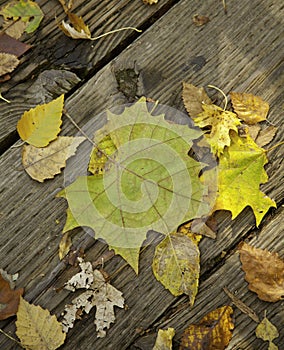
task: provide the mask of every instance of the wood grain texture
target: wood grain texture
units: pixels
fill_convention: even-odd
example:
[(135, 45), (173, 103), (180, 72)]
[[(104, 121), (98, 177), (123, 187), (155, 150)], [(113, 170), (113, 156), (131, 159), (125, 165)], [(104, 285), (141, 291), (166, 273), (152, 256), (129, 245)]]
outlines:
[[(97, 127), (104, 122), (99, 113), (108, 108), (128, 102), (130, 91), (118, 83), (118, 76), (125, 71), (137, 96), (144, 94), (161, 102), (183, 110), (181, 98), (181, 80), (198, 85), (214, 84), (226, 92), (232, 90), (257, 94), (270, 103), (269, 121), (280, 128), (270, 147), (280, 141), (283, 134), (281, 107), (283, 96), (283, 64), (281, 60), (283, 48), (283, 29), (281, 13), (283, 6), (280, 2), (269, 4), (263, 1), (244, 1), (241, 6), (235, 2), (230, 3), (229, 14), (225, 16), (221, 5), (214, 0), (201, 3), (181, 1), (110, 63), (105, 66), (70, 96), (65, 105), (69, 113), (81, 127), (88, 126), (92, 119)], [(284, 341), (282, 328), (284, 311), (281, 303), (271, 304), (260, 302), (253, 293), (249, 292), (240, 267), (237, 253), (221, 258), (222, 251), (231, 252), (242, 237), (251, 236), (257, 247), (265, 247), (281, 253), (283, 249), (280, 223), (283, 218), (283, 146), (274, 149), (268, 153), (270, 161), (266, 168), (270, 178), (262, 190), (277, 201), (279, 209), (270, 211), (259, 230), (255, 229), (255, 223), (251, 210), (245, 209), (233, 223), (228, 212), (217, 212), (219, 230), (216, 242), (205, 237), (200, 244), (202, 273), (200, 289), (193, 310), (188, 309), (186, 297), (175, 298), (156, 281), (150, 269), (154, 246), (150, 246), (141, 255), (139, 277), (127, 266), (116, 275), (116, 271), (125, 264), (121, 257), (114, 257), (104, 267), (111, 276), (113, 285), (122, 291), (128, 306), (127, 310), (116, 310), (117, 319), (104, 339), (97, 339), (93, 322), (93, 314), (83, 318), (68, 335), (66, 343), (61, 349), (135, 349), (142, 332), (172, 325), (177, 329), (176, 342), (180, 339), (181, 333), (189, 321), (196, 322), (210, 310), (230, 301), (220, 288), (225, 285), (261, 316), (264, 309), (268, 309), (268, 316), (278, 327), (281, 334), (275, 342), (280, 346)], [(1, 267), (11, 273), (20, 272), (19, 287), (26, 287), (26, 298), (51, 310), (59, 316), (65, 305), (73, 297), (66, 291), (57, 291), (74, 272), (75, 268), (65, 266), (57, 257), (58, 244), (65, 218), (66, 202), (53, 198), (63, 185), (64, 174), (42, 184), (35, 183), (21, 170), (20, 149), (8, 149), (0, 159), (1, 183), (1, 198), (0, 209), (2, 225), (0, 235), (0, 247)], [(230, 349), (261, 350), (268, 347), (254, 336), (255, 323), (236, 310), (236, 327)], [(88, 242), (86, 252), (88, 260), (96, 260), (106, 248), (101, 242)], [(191, 22), (191, 17), (196, 13), (209, 15), (211, 21), (204, 27), (196, 28)], [(16, 349), (12, 342), (0, 335), (0, 347), (4, 349)], [(64, 134), (75, 135), (78, 131), (65, 119)], [(2, 321), (0, 325), (5, 331), (13, 331), (13, 321)], [(220, 96), (210, 89), (209, 94), (221, 102)], [(84, 231), (80, 231), (80, 237), (84, 241)]]

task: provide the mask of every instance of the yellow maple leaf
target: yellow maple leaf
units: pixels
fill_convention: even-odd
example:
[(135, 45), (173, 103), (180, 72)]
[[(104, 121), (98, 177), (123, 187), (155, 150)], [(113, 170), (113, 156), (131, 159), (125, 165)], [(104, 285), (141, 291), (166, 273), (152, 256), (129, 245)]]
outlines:
[(29, 145), (24, 145), (23, 150), (22, 157), (22, 161), (25, 169), (28, 174), (35, 180), (42, 182), (46, 179), (54, 178), (55, 175), (60, 173), (62, 168), (66, 166), (66, 160), (75, 154), (77, 147), (86, 139), (83, 137), (75, 137), (61, 136), (54, 141), (50, 143), (47, 147), (40, 148)]
[(239, 118), (243, 120), (248, 124), (254, 124), (261, 121), (265, 120), (269, 110), (269, 104), (263, 100), (258, 96), (252, 95), (254, 94), (243, 93), (231, 92), (230, 94), (233, 107)]
[(40, 308), (42, 307), (30, 304), (21, 297), (17, 317), (16, 326), (17, 328), (16, 333), (25, 349), (34, 350), (54, 350), (61, 346), (65, 342), (66, 334), (62, 330), (62, 325), (57, 320), (55, 315), (51, 316), (48, 310)]
[(207, 344), (206, 349), (215, 349), (222, 350), (226, 348), (230, 341), (232, 337), (232, 331), (234, 327), (231, 317), (233, 310), (230, 306), (223, 306), (211, 312), (201, 319), (200, 323), (190, 325), (184, 332), (182, 338), (181, 344), (179, 349), (184, 350), (188, 349), (201, 350), (205, 349), (204, 344)]
[[(256, 220), (257, 227), (270, 207), (276, 207), (276, 203), (262, 192), (259, 189), (260, 184), (267, 182), (268, 178), (263, 166), (268, 162), (266, 155), (265, 150), (256, 145), (249, 135), (245, 137), (240, 137), (237, 133), (232, 133), (232, 143), (230, 147), (225, 150), (219, 162), (218, 173), (218, 191), (216, 201), (213, 210), (228, 210), (232, 212), (232, 220), (239, 215), (245, 207), (250, 206), (254, 213)], [(204, 173), (205, 181), (209, 183), (212, 176), (212, 170)]]
[(23, 114), (17, 125), (17, 130), (22, 140), (36, 147), (44, 147), (48, 145), (51, 141), (55, 139), (60, 131), (60, 127), (62, 123), (61, 117), (62, 115), (64, 99), (63, 93), (61, 96), (54, 100), (46, 104), (36, 106)]
[(230, 111), (226, 111), (214, 104), (202, 104), (203, 112), (198, 114), (198, 116), (193, 119), (196, 125), (202, 128), (209, 126), (211, 128), (210, 132), (205, 134), (207, 140), (211, 147), (211, 151), (219, 157), (223, 153), (225, 146), (230, 146), (231, 142), (230, 134), (230, 130), (238, 132), (237, 126), (241, 124), (241, 123), (236, 114)]

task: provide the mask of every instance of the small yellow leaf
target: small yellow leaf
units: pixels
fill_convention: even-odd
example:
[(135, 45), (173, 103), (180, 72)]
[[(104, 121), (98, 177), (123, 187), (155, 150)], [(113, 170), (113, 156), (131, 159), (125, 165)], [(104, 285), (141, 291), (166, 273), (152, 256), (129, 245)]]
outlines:
[(70, 237), (68, 232), (66, 233), (64, 233), (59, 245), (59, 259), (62, 260), (69, 252), (72, 245), (72, 242), (71, 237)]
[(243, 93), (231, 92), (230, 94), (234, 111), (237, 113), (238, 117), (245, 121), (248, 124), (254, 124), (261, 121), (265, 120), (269, 110), (269, 104), (263, 100), (259, 96), (251, 95), (253, 94)]
[(172, 340), (175, 334), (175, 329), (170, 327), (166, 330), (159, 329), (155, 344), (152, 350), (172, 350)]
[(28, 174), (35, 180), (42, 182), (46, 179), (54, 178), (55, 175), (60, 173), (62, 168), (66, 166), (66, 160), (75, 154), (77, 147), (86, 139), (83, 137), (75, 137), (61, 136), (51, 143), (46, 147), (42, 148), (35, 147), (31, 145), (24, 145), (23, 150), (22, 157), (22, 161), (25, 169)]
[(61, 346), (64, 343), (66, 335), (62, 330), (62, 325), (57, 320), (55, 315), (51, 316), (48, 310), (43, 309), (39, 306), (31, 305), (21, 297), (17, 317), (16, 326), (17, 328), (16, 333), (25, 349), (32, 350), (54, 350)]
[(258, 325), (255, 331), (257, 337), (265, 341), (269, 341), (269, 349), (273, 349), (277, 350), (279, 348), (272, 342), (275, 338), (279, 337), (279, 333), (276, 327), (265, 317), (264, 318)]
[(20, 62), (16, 55), (5, 53), (0, 53), (0, 76), (11, 72), (17, 67)]
[(62, 123), (61, 117), (62, 115), (64, 99), (63, 93), (61, 96), (54, 100), (48, 103), (43, 105), (39, 105), (25, 112), (21, 118), (18, 122), (17, 126), (17, 130), (22, 140), (36, 147), (44, 147), (48, 145), (51, 141), (55, 139), (60, 131), (60, 127)]
[(184, 332), (182, 338), (181, 344), (179, 350), (199, 350), (212, 349), (224, 350), (229, 343), (232, 337), (232, 330), (234, 329), (234, 325), (231, 318), (231, 314), (233, 313), (233, 309), (229, 306), (223, 306), (211, 312), (201, 319), (201, 321), (196, 325), (190, 325)]
[(199, 270), (200, 272), (199, 259), (200, 255), (197, 242), (188, 235), (185, 235), (181, 233), (174, 233), (167, 236), (163, 241), (158, 244), (156, 248), (152, 266), (153, 272), (157, 280), (161, 282), (174, 296), (178, 296), (184, 293), (188, 295), (189, 297), (190, 304), (193, 305), (198, 288)]
[(184, 81), (183, 85), (183, 89), (182, 96), (185, 107), (187, 111), (191, 118), (193, 118), (197, 117), (199, 113), (203, 112), (203, 104), (209, 105), (213, 103), (212, 102), (211, 100), (208, 96), (203, 87), (198, 88), (191, 84), (185, 83)]

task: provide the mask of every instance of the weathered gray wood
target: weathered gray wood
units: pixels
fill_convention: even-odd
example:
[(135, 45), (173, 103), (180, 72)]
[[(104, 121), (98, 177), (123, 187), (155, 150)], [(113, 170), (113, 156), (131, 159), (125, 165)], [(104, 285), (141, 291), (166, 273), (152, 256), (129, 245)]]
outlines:
[[(229, 16), (225, 16), (219, 3), (212, 0), (206, 3), (189, 6), (188, 1), (182, 1), (111, 63), (97, 73), (92, 79), (73, 94), (67, 102), (67, 110), (82, 127), (105, 108), (127, 102), (128, 98), (117, 85), (116, 72), (129, 69), (138, 73), (137, 94), (143, 93), (164, 103), (181, 108), (181, 80), (201, 85), (215, 84), (226, 92), (230, 90), (247, 91), (260, 95), (272, 105), (269, 120), (280, 128), (272, 146), (280, 141), (283, 128), (281, 116), (281, 55), (283, 30), (280, 17), (281, 3), (270, 5), (260, 1), (243, 3), (241, 9), (238, 3), (230, 3)], [(151, 271), (152, 247), (142, 252), (140, 261), (141, 269), (138, 278), (128, 266), (112, 278), (112, 283), (124, 293), (129, 310), (116, 310), (117, 319), (104, 339), (96, 339), (92, 315), (83, 318), (69, 334), (64, 349), (78, 348), (91, 349), (127, 349), (139, 336), (139, 332), (160, 324), (164, 312), (168, 311), (163, 326), (173, 321), (178, 331), (177, 341), (180, 337), (181, 331), (190, 319), (197, 321), (206, 313), (226, 300), (220, 292), (220, 280), (231, 289), (246, 292), (246, 285), (241, 278), (237, 255), (230, 257), (221, 268), (217, 267), (221, 251), (230, 251), (247, 233), (256, 234), (252, 213), (247, 209), (232, 223), (228, 213), (216, 213), (220, 224), (217, 240), (205, 239), (200, 243), (202, 272), (200, 292), (193, 310), (175, 313), (175, 307), (186, 305), (185, 298), (175, 298), (154, 279)], [(66, 291), (56, 292), (74, 272), (73, 268), (65, 269), (56, 256), (60, 233), (64, 222), (66, 203), (62, 200), (54, 199), (54, 195), (63, 184), (63, 175), (41, 185), (34, 182), (23, 172), (16, 171), (20, 166), (20, 149), (10, 149), (0, 159), (2, 181), (1, 196), (1, 218), (4, 224), (0, 236), (0, 253), (2, 265), (9, 273), (20, 272), (19, 286), (26, 286), (27, 299), (48, 308), (59, 315), (71, 297)], [(283, 177), (282, 146), (269, 152), (270, 163), (266, 166), (271, 179), (263, 187), (264, 191), (281, 205), (283, 194)], [(273, 210), (265, 218), (260, 236), (271, 250), (280, 251), (284, 248), (280, 238), (280, 209), (274, 217)], [(252, 330), (253, 324), (239, 313), (236, 319), (245, 322), (237, 324), (232, 347), (240, 343), (245, 350), (266, 348), (247, 330)], [(283, 313), (277, 316), (276, 312), (281, 306), (258, 302), (253, 294), (248, 292), (242, 300), (256, 306), (256, 311), (260, 312), (265, 308), (269, 309), (276, 325), (280, 324)], [(211, 22), (203, 28), (195, 28), (189, 19), (196, 12), (209, 14)], [(96, 259), (104, 249), (99, 242), (87, 249), (87, 260)], [(104, 266), (111, 275), (125, 263), (118, 256)], [(12, 348), (11, 342), (0, 335), (0, 345), (4, 348)], [(75, 134), (75, 130), (65, 121), (64, 133)], [(206, 274), (212, 267), (219, 268), (209, 278)], [(13, 328), (13, 323), (4, 322), (6, 332)], [(60, 225), (56, 224), (55, 219), (60, 219)], [(279, 338), (283, 343), (283, 331)]]
[[(1, 93), (12, 102), (8, 105), (0, 100), (1, 111), (0, 118), (1, 125), (5, 125), (0, 135), (0, 145), (5, 146), (5, 139), (14, 136), (16, 122), (23, 112), (37, 104), (31, 95), (27, 93), (29, 87), (42, 71), (51, 69), (71, 71), (82, 79), (91, 72), (98, 69), (116, 55), (139, 34), (131, 30), (123, 31), (100, 39), (96, 41), (82, 40), (74, 40), (67, 37), (58, 27), (55, 19), (55, 15), (59, 24), (66, 17), (58, 0), (42, 0), (38, 2), (45, 16), (38, 30), (34, 34), (23, 36), (22, 40), (34, 47), (22, 57), (20, 66), (11, 74), (12, 78), (5, 83), (1, 83)], [(82, 17), (89, 26), (93, 36), (97, 36), (112, 30), (124, 27), (148, 28), (154, 17), (158, 17), (170, 7), (173, 0), (164, 1), (152, 6), (145, 5), (141, 0), (131, 1), (124, 0), (118, 1), (113, 0), (95, 1), (74, 0), (73, 12)], [(3, 6), (10, 1), (3, 1)]]

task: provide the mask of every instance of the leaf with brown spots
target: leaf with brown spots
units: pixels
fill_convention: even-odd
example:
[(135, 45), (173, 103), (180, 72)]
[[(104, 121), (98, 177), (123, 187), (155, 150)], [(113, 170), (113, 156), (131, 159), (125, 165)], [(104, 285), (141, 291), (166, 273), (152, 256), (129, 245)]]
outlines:
[(20, 297), (24, 293), (24, 289), (23, 288), (15, 290), (12, 290), (8, 281), (3, 278), (1, 274), (0, 275), (0, 320), (3, 320), (16, 314), (17, 313)]
[(230, 306), (223, 306), (211, 312), (201, 319), (201, 321), (197, 325), (191, 324), (184, 332), (182, 338), (181, 344), (179, 350), (208, 350), (215, 349), (222, 350), (226, 348), (230, 341), (232, 337), (232, 331), (234, 327), (231, 317), (233, 310)]
[(253, 247), (243, 242), (239, 247), (240, 259), (242, 263), (242, 268), (245, 273), (245, 278), (249, 285), (249, 289), (257, 294), (260, 299), (269, 302), (275, 302), (283, 299), (284, 293), (284, 261), (280, 259), (277, 253), (271, 253), (271, 252)]

